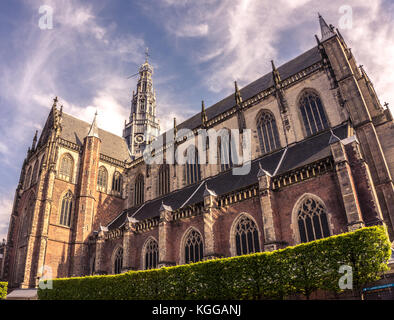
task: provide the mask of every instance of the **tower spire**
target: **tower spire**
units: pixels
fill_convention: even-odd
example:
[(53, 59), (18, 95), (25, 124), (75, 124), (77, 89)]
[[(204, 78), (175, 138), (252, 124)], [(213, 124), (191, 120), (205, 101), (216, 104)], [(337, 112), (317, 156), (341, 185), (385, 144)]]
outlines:
[(153, 68), (148, 62), (149, 52), (147, 47), (145, 53), (145, 62), (139, 67), (139, 79), (138, 79), (136, 91), (133, 91), (133, 95), (131, 103), (131, 110), (128, 123), (126, 123), (123, 133), (132, 157), (135, 158), (142, 156), (146, 146), (152, 142), (160, 133), (160, 124), (156, 117), (156, 98), (152, 80)]
[(321, 41), (324, 41), (330, 38), (335, 35), (333, 27), (330, 25), (329, 27), (323, 17), (318, 13), (319, 20), (321, 31)]
[(99, 138), (97, 123), (96, 119), (98, 112), (97, 114), (97, 109), (93, 120), (89, 131), (87, 136), (90, 137), (95, 137)]

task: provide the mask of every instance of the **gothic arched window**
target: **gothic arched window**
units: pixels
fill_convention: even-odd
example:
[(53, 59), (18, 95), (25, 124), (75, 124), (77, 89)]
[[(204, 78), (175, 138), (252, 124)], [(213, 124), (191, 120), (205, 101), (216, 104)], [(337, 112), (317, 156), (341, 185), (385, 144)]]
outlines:
[(301, 204), (298, 209), (297, 214), (298, 225), (300, 237), (301, 242), (307, 242), (319, 239), (330, 236), (330, 233), (328, 224), (326, 211), (324, 205), (319, 201), (312, 198), (306, 198)]
[(190, 230), (186, 238), (185, 237), (184, 248), (184, 254), (185, 263), (192, 263), (200, 261), (203, 259), (203, 242), (201, 234), (197, 231), (193, 229), (191, 230)]
[(159, 253), (158, 248), (158, 244), (156, 240), (152, 239), (150, 239), (146, 245), (145, 248), (144, 259), (144, 265), (145, 269), (153, 269), (157, 268), (158, 264), (158, 257)]
[(123, 256), (123, 249), (121, 248), (119, 248), (116, 253), (114, 263), (114, 273), (116, 274), (120, 274), (122, 272)]
[(260, 146), (262, 154), (265, 154), (277, 149), (280, 148), (280, 144), (278, 130), (276, 124), (275, 118), (271, 112), (265, 111), (260, 114), (260, 115), (257, 121), (258, 137), (259, 135)]
[(31, 166), (30, 166), (25, 177), (26, 181), (25, 179), (25, 189), (28, 189), (30, 186), (31, 177), (32, 173), (32, 169)]
[(39, 161), (40, 160), (37, 160), (34, 166), (34, 167), (31, 180), (31, 185), (35, 184), (37, 182), (38, 178), (37, 173), (38, 175)]
[(160, 196), (166, 194), (170, 192), (170, 168), (168, 164), (162, 164), (159, 170), (158, 181), (158, 196)]
[(122, 176), (117, 170), (114, 174), (113, 179), (112, 186), (112, 190), (119, 194), (122, 192), (122, 185), (123, 181)]
[(63, 197), (61, 205), (60, 219), (59, 223), (62, 225), (69, 227), (71, 226), (71, 218), (73, 207), (73, 196), (71, 192), (72, 191), (68, 191), (64, 197)]
[(144, 177), (141, 173), (137, 178), (135, 182), (134, 189), (134, 199), (135, 205), (139, 205), (143, 203), (144, 201)]
[(196, 148), (194, 148), (188, 151), (188, 158), (186, 161), (186, 178), (187, 184), (192, 184), (201, 180), (201, 176), (198, 152)]
[(67, 181), (71, 181), (73, 172), (74, 161), (71, 155), (69, 154), (64, 154), (61, 159), (60, 163), (59, 176), (60, 178)]
[(299, 101), (300, 109), (304, 124), (305, 129), (308, 136), (316, 133), (329, 127), (325, 112), (321, 101), (317, 94), (309, 92), (305, 92), (301, 97)]
[(242, 215), (237, 222), (235, 229), (235, 239), (236, 255), (241, 255), (248, 254), (260, 251), (259, 238), (257, 227), (254, 221), (244, 215)]
[(232, 157), (232, 145), (231, 134), (229, 130), (228, 129), (224, 129), (226, 134), (222, 134), (219, 139), (218, 148), (219, 157), (220, 161), (220, 165), (221, 171), (225, 171), (231, 168), (232, 168), (233, 164)]
[(97, 185), (97, 189), (100, 191), (106, 192), (107, 185), (107, 181), (108, 175), (107, 171), (105, 167), (101, 166), (98, 171)]

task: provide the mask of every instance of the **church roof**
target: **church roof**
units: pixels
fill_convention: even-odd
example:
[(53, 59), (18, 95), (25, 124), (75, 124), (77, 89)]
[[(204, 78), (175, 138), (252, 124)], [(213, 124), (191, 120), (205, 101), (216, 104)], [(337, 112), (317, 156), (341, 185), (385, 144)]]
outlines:
[[(98, 128), (98, 135), (102, 141), (100, 153), (109, 157), (122, 161), (131, 159), (130, 158), (126, 141), (121, 137), (104, 130)], [(60, 136), (63, 139), (71, 142), (82, 147), (84, 139), (88, 134), (91, 127), (91, 124), (88, 123), (63, 112), (61, 126), (62, 124), (62, 130)]]
[[(282, 81), (322, 60), (318, 47), (316, 46), (277, 68)], [(274, 86), (272, 73), (271, 71), (253, 82), (247, 85), (240, 90), (241, 96), (244, 101), (256, 95), (260, 92)], [(205, 110), (208, 120), (213, 118), (235, 106), (235, 100), (234, 93), (233, 93), (222, 100), (211, 106)], [(202, 117), (200, 112), (176, 126), (178, 130), (183, 128), (192, 130), (202, 125)]]
[[(332, 134), (330, 130), (325, 131), (289, 146), (287, 150), (284, 148), (270, 154), (261, 157), (252, 161), (250, 173), (243, 175), (233, 175), (232, 170), (227, 171), (199, 182), (174, 191), (164, 196), (147, 201), (143, 205), (125, 210), (113, 221), (108, 226), (109, 230), (115, 229), (123, 225), (127, 216), (131, 216), (139, 221), (149, 218), (158, 217), (160, 208), (163, 202), (175, 210), (185, 206), (197, 203), (202, 202), (205, 186), (220, 196), (221, 195), (258, 183), (258, 174), (260, 166), (271, 175), (275, 172), (284, 152), (286, 153), (277, 171), (277, 175), (281, 174), (327, 157), (331, 155), (329, 142)], [(341, 139), (348, 137), (348, 122), (338, 126), (331, 131)]]

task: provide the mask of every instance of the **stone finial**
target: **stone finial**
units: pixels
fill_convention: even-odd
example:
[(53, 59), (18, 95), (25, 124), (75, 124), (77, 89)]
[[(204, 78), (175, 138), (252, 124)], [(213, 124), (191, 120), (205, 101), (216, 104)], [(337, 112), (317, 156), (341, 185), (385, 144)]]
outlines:
[(207, 209), (212, 208), (217, 206), (217, 195), (214, 191), (209, 189), (207, 185), (207, 183), (205, 183), (205, 189), (203, 195), (204, 201), (204, 205), (205, 209)]
[(204, 100), (202, 100), (202, 103), (201, 118), (203, 126), (205, 126), (208, 120), (207, 117), (206, 113)]
[(208, 189), (207, 183), (205, 183), (205, 189), (203, 195), (203, 197), (212, 196), (216, 197), (218, 195), (212, 190)]
[(331, 128), (330, 129), (331, 134), (330, 137), (329, 142), (328, 144), (330, 145), (339, 141), (341, 141), (341, 139), (336, 135), (335, 134)]
[(126, 222), (131, 223), (136, 223), (139, 221), (132, 216), (131, 217), (127, 215), (126, 220), (125, 222), (128, 223)]
[(174, 117), (173, 127), (174, 135), (174, 141), (176, 138), (177, 133), (178, 129), (177, 128), (176, 117)]
[(263, 176), (273, 177), (272, 176), (268, 171), (267, 171), (262, 168), (261, 162), (259, 162), (259, 170), (257, 176), (259, 178)]
[(100, 231), (104, 232), (108, 232), (108, 227), (102, 226), (100, 223)]
[(173, 210), (171, 206), (165, 205), (163, 201), (162, 202), (159, 210), (160, 212), (165, 211), (172, 212)]
[(32, 144), (32, 148), (30, 149), (34, 150), (36, 147), (37, 140), (38, 134), (38, 130), (36, 130), (33, 140)]
[(273, 78), (275, 85), (276, 85), (280, 84), (281, 80), (279, 72), (276, 68), (273, 60), (271, 60), (272, 70)]
[(319, 20), (321, 31), (321, 41), (324, 41), (334, 36), (335, 36), (335, 34), (331, 25), (329, 27), (322, 16), (318, 13)]
[(237, 81), (234, 81), (235, 87), (235, 100), (237, 105), (241, 105), (242, 101), (243, 101), (241, 95), (241, 94), (238, 88)]
[(97, 114), (97, 109), (92, 123), (89, 131), (87, 136), (90, 137), (95, 137), (99, 138), (98, 129), (96, 118), (98, 113)]
[(57, 96), (53, 99), (53, 103), (52, 107), (55, 108), (57, 107), (58, 97)]

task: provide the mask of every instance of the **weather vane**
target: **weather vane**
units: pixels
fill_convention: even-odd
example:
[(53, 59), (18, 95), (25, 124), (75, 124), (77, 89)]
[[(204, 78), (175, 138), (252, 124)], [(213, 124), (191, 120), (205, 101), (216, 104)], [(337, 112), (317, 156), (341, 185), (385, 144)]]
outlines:
[(149, 53), (149, 49), (148, 46), (145, 50), (145, 60), (147, 63), (148, 60), (149, 55), (150, 57)]
[[(149, 53), (149, 49), (150, 48), (146, 47), (145, 52), (145, 60), (146, 64), (148, 61), (148, 57), (150, 57)], [(129, 79), (139, 74), (139, 73), (140, 72), (136, 73), (126, 78)]]

